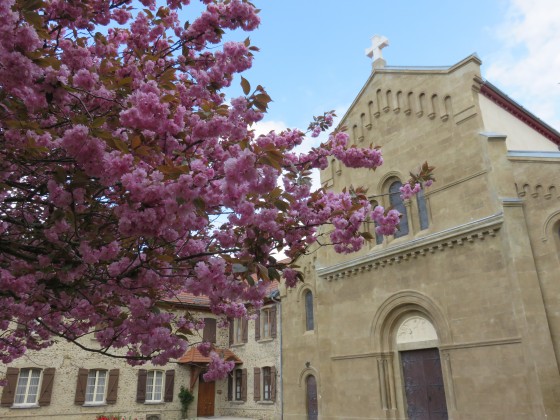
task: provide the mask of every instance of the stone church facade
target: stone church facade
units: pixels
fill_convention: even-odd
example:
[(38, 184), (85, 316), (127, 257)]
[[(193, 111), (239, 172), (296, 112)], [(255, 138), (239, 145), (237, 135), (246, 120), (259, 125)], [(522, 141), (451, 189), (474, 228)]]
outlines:
[[(323, 186), (338, 191), (350, 185), (368, 187), (372, 202), (399, 209), (404, 214), (398, 234), (389, 238), (377, 237), (358, 254), (338, 255), (329, 247), (320, 248), (300, 262), (306, 280), (296, 289), (282, 292), (284, 419), (560, 419), (560, 153), (560, 134), (480, 77), (480, 60), (473, 55), (450, 67), (424, 68), (386, 66), (384, 60), (374, 54), (374, 70), (342, 120), (355, 145), (380, 144), (386, 163), (375, 172), (343, 168), (335, 160), (320, 174)], [(416, 197), (403, 202), (395, 192), (409, 177), (408, 173), (426, 160), (435, 167), (436, 182)]]

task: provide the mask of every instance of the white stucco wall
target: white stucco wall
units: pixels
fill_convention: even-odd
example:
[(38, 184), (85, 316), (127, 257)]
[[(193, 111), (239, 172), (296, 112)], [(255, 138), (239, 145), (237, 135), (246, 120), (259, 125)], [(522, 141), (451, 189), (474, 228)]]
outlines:
[(493, 132), (507, 135), (506, 142), (507, 149), (511, 151), (558, 151), (558, 146), (534, 130), (526, 124), (500, 107), (490, 100), (482, 95), (479, 95), (479, 102), (486, 132)]

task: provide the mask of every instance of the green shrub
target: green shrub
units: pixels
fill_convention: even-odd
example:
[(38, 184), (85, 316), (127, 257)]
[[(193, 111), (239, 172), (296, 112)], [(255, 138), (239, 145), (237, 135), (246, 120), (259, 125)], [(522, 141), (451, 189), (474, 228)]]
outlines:
[(187, 412), (190, 405), (193, 401), (194, 399), (194, 395), (187, 389), (183, 386), (182, 385), (179, 393), (178, 396), (182, 406), (181, 412), (182, 414), (182, 418), (186, 418), (187, 416)]

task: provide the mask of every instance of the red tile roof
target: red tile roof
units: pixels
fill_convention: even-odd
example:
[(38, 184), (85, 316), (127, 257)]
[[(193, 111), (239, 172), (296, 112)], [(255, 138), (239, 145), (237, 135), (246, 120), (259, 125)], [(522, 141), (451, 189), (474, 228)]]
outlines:
[[(178, 363), (193, 364), (207, 364), (211, 361), (210, 357), (202, 355), (196, 346), (191, 346), (183, 356), (179, 360), (178, 358)], [(237, 364), (243, 364), (242, 360), (237, 357), (231, 350), (227, 349), (215, 349), (219, 356), (226, 361), (233, 361)]]
[(166, 299), (166, 302), (183, 304), (191, 306), (198, 306), (209, 307), (210, 303), (209, 299), (206, 295), (197, 296), (191, 293), (183, 292), (177, 294), (174, 298)]
[[(181, 292), (174, 297), (169, 299), (166, 299), (165, 302), (181, 304), (192, 306), (205, 307), (210, 307), (210, 302), (208, 297), (204, 295), (197, 296), (191, 293)], [(274, 280), (266, 283), (266, 291), (265, 296), (270, 296), (273, 292), (277, 291), (279, 286), (279, 281)]]

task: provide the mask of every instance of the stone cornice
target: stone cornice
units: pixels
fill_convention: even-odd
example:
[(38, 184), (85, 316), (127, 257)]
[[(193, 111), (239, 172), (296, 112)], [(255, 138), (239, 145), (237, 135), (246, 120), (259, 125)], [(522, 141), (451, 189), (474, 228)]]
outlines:
[(438, 251), (443, 251), (449, 248), (479, 239), (484, 239), (487, 235), (494, 236), (503, 223), (503, 212), (484, 218), (399, 244), (388, 248), (341, 263), (322, 268), (317, 268), (317, 276), (330, 281), (352, 276), (365, 271), (369, 271), (405, 261)]
[[(505, 345), (518, 344), (522, 343), (522, 337), (509, 337), (489, 340), (485, 340), (470, 342), (456, 343), (436, 345), (442, 352), (460, 349), (485, 347), (492, 346), (501, 346)], [(342, 360), (366, 358), (385, 358), (390, 357), (394, 354), (390, 352), (369, 352), (365, 353), (349, 354), (331, 356), (331, 360)]]
[(508, 151), (507, 158), (511, 161), (543, 164), (541, 163), (553, 163), (557, 164), (560, 160), (560, 152), (550, 151)]
[(444, 345), (440, 345), (439, 347), (441, 351), (449, 350), (484, 347), (491, 346), (500, 346), (512, 344), (519, 344), (523, 341), (521, 337), (508, 337), (499, 339), (476, 341), (474, 342), (456, 343)]

